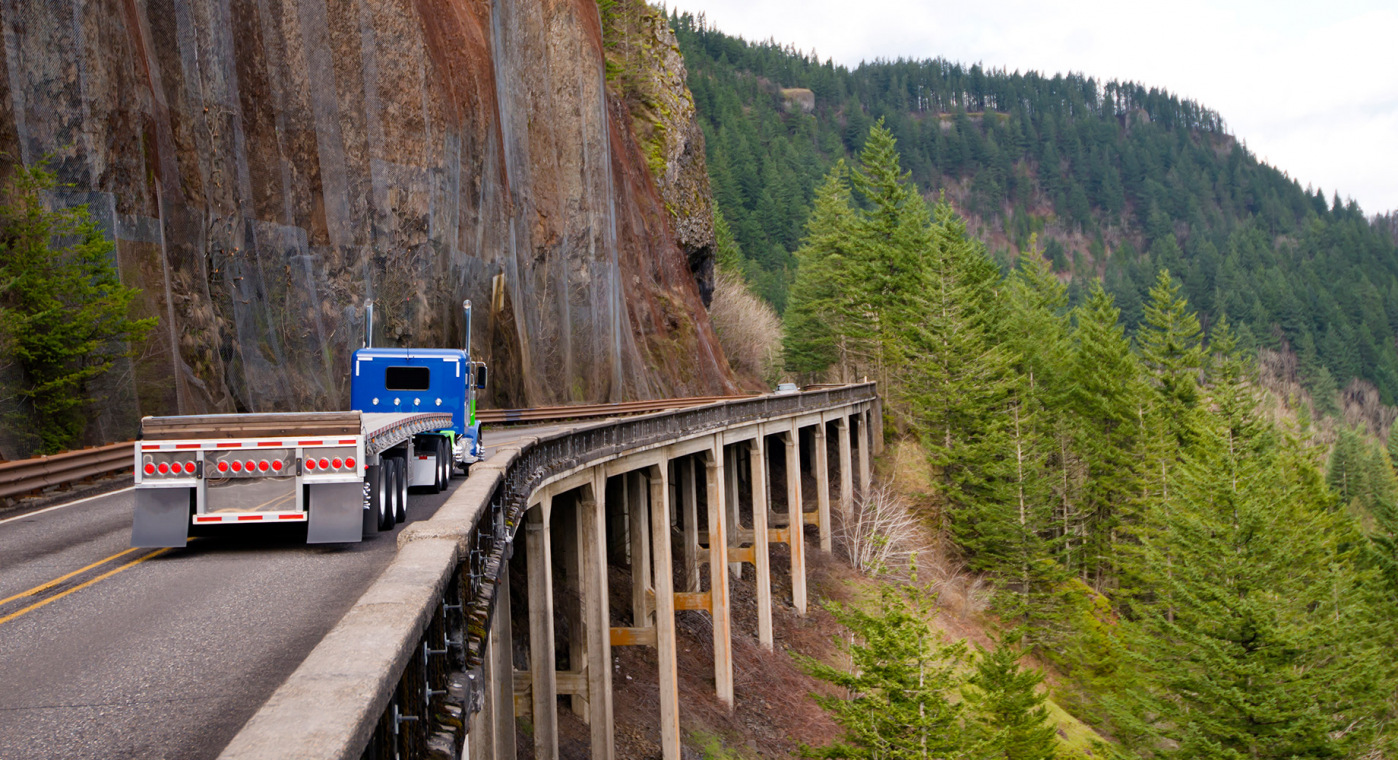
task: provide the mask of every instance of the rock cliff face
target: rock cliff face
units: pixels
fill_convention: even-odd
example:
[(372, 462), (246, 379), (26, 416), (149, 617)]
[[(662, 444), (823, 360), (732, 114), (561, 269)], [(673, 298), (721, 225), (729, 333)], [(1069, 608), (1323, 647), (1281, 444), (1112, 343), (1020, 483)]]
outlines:
[[(348, 400), (349, 354), (361, 344), (363, 299), (377, 302), (377, 344), (460, 345), (459, 302), (469, 297), (478, 307), (474, 350), (491, 363), (498, 404), (539, 404), (729, 391), (733, 382), (700, 300), (707, 244), (693, 208), (667, 208), (622, 98), (608, 93), (599, 10), (591, 0), (2, 0), (4, 52), (0, 64), (0, 151), (29, 163), (47, 156), (69, 189), (57, 203), (86, 202), (115, 242), (123, 281), (144, 288), (143, 313), (159, 316), (162, 324), (126, 372), (111, 374), (94, 437), (128, 435), (138, 415), (342, 407)], [(707, 194), (700, 141), (665, 155), (662, 185)]]

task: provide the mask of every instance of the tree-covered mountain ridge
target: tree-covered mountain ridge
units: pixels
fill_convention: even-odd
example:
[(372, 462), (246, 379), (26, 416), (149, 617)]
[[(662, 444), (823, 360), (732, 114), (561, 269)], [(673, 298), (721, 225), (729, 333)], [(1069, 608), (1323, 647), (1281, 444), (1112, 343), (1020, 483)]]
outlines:
[(714, 29), (702, 16), (670, 15), (689, 71), (689, 83), (703, 127), (714, 194), (736, 261), (756, 291), (782, 310), (795, 275), (795, 258), (816, 186), (835, 160), (856, 156), (872, 124), (880, 118), (896, 138), (905, 169), (926, 198), (943, 194), (1002, 265), (1010, 265), (1035, 234), (1074, 303), (1081, 302), (1091, 281), (1100, 278), (1134, 332), (1159, 269), (1170, 270), (1208, 331), (1225, 315), (1237, 328), (1241, 345), (1296, 353), (1297, 375), (1322, 410), (1337, 407), (1337, 391), (1357, 379), (1372, 384), (1385, 404), (1398, 402), (1398, 255), (1391, 217), (1367, 218), (1356, 202), (1309, 187), (1259, 159), (1235, 136), (1219, 113), (1162, 89), (1074, 74), (1047, 76), (935, 60), (879, 60), (848, 68), (772, 41), (752, 43)]

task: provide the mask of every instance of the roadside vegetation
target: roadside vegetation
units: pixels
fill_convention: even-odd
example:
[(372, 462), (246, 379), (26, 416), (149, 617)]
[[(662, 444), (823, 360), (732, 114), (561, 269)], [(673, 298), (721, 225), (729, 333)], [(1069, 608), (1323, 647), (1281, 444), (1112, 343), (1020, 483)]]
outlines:
[[(876, 610), (833, 608), (852, 635), (848, 667), (813, 666), (813, 672), (845, 689), (841, 698), (821, 698), (847, 732), (844, 742), (812, 751), (823, 757), (1050, 757), (1039, 732), (1050, 714), (1064, 708), (1106, 740), (1093, 755), (1154, 758), (1389, 757), (1394, 751), (1398, 637), (1398, 487), (1389, 453), (1359, 432), (1341, 428), (1334, 449), (1319, 441), (1307, 413), (1275, 413), (1253, 357), (1225, 317), (1205, 332), (1179, 281), (1165, 268), (1157, 272), (1133, 340), (1112, 294), (1095, 282), (1076, 306), (1032, 238), (1012, 271), (1004, 273), (945, 201), (928, 207), (904, 171), (892, 132), (876, 122), (854, 167), (837, 161), (816, 191), (785, 313), (786, 369), (809, 380), (869, 376), (880, 380), (888, 431), (918, 446), (930, 504), (923, 519), (949, 537), (949, 558), (990, 585), (986, 623), (999, 645), (975, 656), (962, 644), (925, 634), (931, 604), (916, 583), (884, 592)], [(1032, 672), (1009, 666), (1023, 657), (1048, 665), (1053, 685), (1051, 710)]]
[(133, 352), (154, 326), (155, 319), (130, 319), (131, 304), (139, 291), (121, 284), (113, 262), (114, 245), (95, 226), (85, 205), (54, 209), (51, 195), (58, 187), (55, 175), (41, 165), (27, 167), (15, 163), (0, 187), (0, 358), (0, 407), (11, 430), (27, 432), (34, 453), (52, 453), (76, 446), (81, 441), (91, 407), (96, 380)]

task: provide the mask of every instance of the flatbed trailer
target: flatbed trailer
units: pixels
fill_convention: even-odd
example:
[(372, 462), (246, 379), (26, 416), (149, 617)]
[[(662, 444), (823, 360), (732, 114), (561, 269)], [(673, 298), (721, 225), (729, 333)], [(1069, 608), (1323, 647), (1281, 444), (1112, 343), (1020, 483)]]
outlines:
[(135, 510), (131, 544), (142, 547), (178, 547), (186, 544), (192, 527), (235, 524), (306, 523), (308, 543), (356, 542), (374, 531), (390, 529), (405, 518), (408, 486), (442, 490), (454, 473), (452, 438), (443, 433), (453, 425), (451, 412), (379, 413), (339, 411), (321, 412), (146, 417), (141, 422), (141, 437), (135, 444)]

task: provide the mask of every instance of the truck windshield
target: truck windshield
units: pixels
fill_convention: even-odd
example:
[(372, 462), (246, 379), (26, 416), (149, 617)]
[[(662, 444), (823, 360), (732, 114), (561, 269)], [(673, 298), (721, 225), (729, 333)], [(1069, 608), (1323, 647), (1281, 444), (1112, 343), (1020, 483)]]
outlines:
[(387, 390), (398, 391), (424, 391), (429, 389), (430, 383), (430, 369), (426, 367), (404, 366), (391, 366), (386, 369), (385, 378), (385, 386)]

